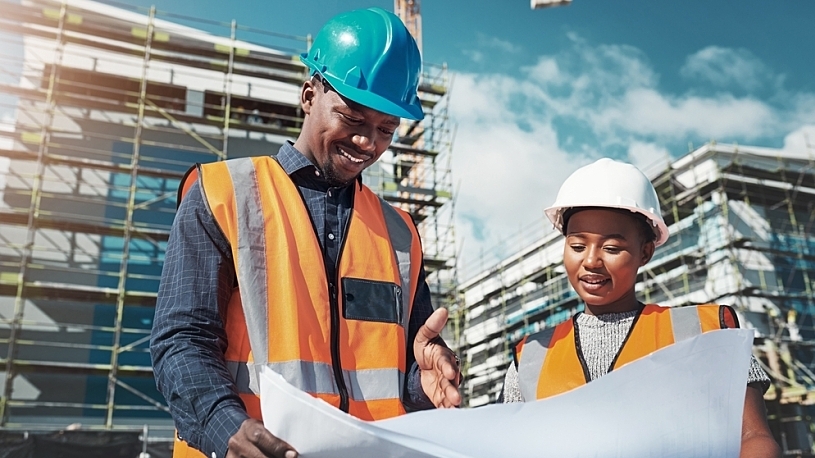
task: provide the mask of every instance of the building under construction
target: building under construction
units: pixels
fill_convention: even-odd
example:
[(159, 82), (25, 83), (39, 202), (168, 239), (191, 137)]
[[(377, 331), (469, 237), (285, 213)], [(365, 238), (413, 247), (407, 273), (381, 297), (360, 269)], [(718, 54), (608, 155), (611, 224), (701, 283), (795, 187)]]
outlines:
[[(774, 382), (765, 396), (774, 433), (788, 455), (812, 456), (813, 448), (809, 405), (815, 403), (815, 245), (815, 149), (791, 154), (781, 150), (708, 144), (650, 175), (660, 197), (663, 214), (672, 234), (668, 242), (657, 250), (652, 261), (641, 270), (636, 288), (641, 301), (669, 306), (712, 303), (729, 304), (736, 308), (742, 325), (756, 330), (754, 353)], [(583, 308), (578, 297), (569, 284), (562, 262), (564, 238), (553, 230), (538, 241), (461, 284), (461, 299), (456, 314), (459, 330), (453, 339), (463, 361), (463, 394), (470, 407), (495, 401), (503, 384), (503, 377), (511, 360), (511, 349), (524, 335), (562, 322)]]
[[(164, 252), (175, 210), (178, 181), (192, 164), (245, 156), (276, 154), (280, 144), (297, 136), (302, 120), (298, 92), (308, 73), (297, 57), (310, 45), (310, 37), (293, 37), (238, 25), (90, 1), (4, 0), (0, 2), (0, 113), (4, 113), (0, 127), (0, 237), (0, 428), (7, 430), (51, 430), (65, 428), (141, 431), (148, 424), (152, 435), (171, 436), (172, 424), (162, 396), (155, 390), (148, 345)], [(364, 181), (385, 199), (409, 211), (419, 224), (431, 288), (440, 304), (454, 296), (454, 241), (450, 163), (451, 135), (447, 125), (447, 67), (426, 65), (419, 93), (427, 115), (423, 121), (403, 124), (390, 150), (364, 174)]]

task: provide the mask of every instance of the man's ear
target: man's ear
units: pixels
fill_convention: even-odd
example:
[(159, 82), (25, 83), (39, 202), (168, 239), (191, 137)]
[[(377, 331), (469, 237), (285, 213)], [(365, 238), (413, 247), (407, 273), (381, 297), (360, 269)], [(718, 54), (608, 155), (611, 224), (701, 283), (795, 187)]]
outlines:
[(301, 87), (300, 100), (301, 107), (305, 115), (306, 114), (310, 114), (310, 111), (313, 105), (315, 94), (316, 96), (316, 89), (313, 80), (309, 79), (303, 83), (303, 86)]
[(640, 263), (640, 267), (646, 265), (652, 258), (655, 251), (655, 243), (652, 241), (648, 241), (643, 244), (642, 251), (642, 255)]

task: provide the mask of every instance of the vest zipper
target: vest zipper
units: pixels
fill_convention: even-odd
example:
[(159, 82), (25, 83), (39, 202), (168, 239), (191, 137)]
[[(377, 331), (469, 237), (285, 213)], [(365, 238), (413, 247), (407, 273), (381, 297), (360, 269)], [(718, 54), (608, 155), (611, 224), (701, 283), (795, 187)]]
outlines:
[(351, 194), (351, 210), (339, 236), (341, 241), (334, 267), (335, 279), (329, 281), (330, 304), (331, 310), (331, 349), (333, 370), (340, 396), (340, 410), (347, 413), (349, 412), (349, 407), (348, 390), (343, 375), (339, 345), (340, 345), (340, 308), (337, 291), (337, 283), (340, 279), (339, 266), (348, 237), (348, 231), (354, 212), (355, 192), (356, 188), (354, 187)]
[(340, 355), (339, 344), (340, 337), (339, 326), (339, 304), (336, 284), (332, 281), (329, 285), (330, 300), (331, 318), (331, 344), (332, 366), (340, 397), (340, 403), (339, 408), (344, 412), (348, 413), (349, 409), (348, 393), (343, 374)]

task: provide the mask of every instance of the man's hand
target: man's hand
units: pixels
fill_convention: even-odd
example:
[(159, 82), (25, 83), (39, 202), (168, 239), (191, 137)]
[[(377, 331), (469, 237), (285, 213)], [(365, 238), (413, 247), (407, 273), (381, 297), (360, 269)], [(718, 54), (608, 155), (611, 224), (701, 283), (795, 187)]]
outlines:
[(266, 429), (261, 421), (254, 419), (247, 419), (241, 425), (238, 431), (229, 440), (226, 458), (295, 458), (299, 455), (289, 444), (273, 435)]
[(449, 314), (445, 308), (439, 308), (431, 315), (418, 331), (413, 345), (415, 357), (420, 370), (421, 384), (425, 393), (437, 408), (450, 408), (459, 406), (462, 397), (458, 391), (459, 377), (459, 370), (454, 353), (447, 347), (439, 336), (445, 325)]

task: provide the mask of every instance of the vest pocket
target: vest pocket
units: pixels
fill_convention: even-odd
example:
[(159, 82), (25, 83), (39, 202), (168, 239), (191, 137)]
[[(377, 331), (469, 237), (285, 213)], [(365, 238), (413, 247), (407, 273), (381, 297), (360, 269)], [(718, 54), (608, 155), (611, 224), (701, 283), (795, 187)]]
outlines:
[(345, 319), (401, 324), (402, 296), (401, 287), (394, 283), (352, 278), (342, 278), (342, 305), (343, 315)]

